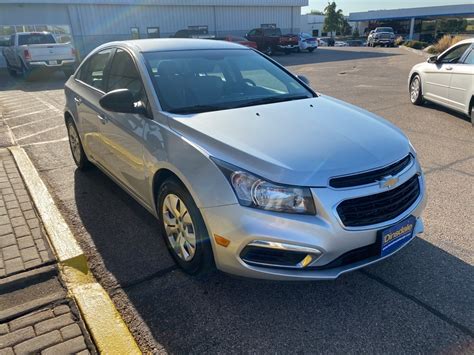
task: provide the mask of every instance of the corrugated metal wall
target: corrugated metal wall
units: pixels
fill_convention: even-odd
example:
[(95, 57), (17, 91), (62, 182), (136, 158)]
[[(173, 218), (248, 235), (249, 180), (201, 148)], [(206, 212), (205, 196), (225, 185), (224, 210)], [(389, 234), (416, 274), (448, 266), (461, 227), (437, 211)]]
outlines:
[[(243, 35), (249, 30), (265, 23), (273, 23), (280, 27), (284, 33), (299, 31), (301, 6), (211, 6), (207, 5), (183, 6), (158, 5), (154, 6), (142, 5), (76, 4), (72, 0), (68, 5), (0, 4), (0, 25), (25, 25), (29, 24), (70, 25), (75, 44), (82, 57), (98, 45), (109, 41), (131, 39), (130, 27), (138, 27), (142, 38), (147, 37), (147, 27), (160, 27), (161, 37), (168, 37), (177, 31), (195, 25), (207, 25), (210, 34), (223, 35), (228, 34)], [(300, 3), (302, 0), (272, 0), (276, 4)], [(258, 0), (253, 3), (271, 3), (270, 0)], [(231, 3), (248, 3), (248, 0), (236, 0)]]

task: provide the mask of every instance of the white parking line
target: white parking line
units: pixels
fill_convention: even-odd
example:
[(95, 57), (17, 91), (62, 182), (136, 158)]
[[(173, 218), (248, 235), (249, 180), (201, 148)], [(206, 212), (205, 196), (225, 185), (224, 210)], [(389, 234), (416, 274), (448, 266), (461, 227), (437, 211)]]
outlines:
[(53, 105), (46, 101), (38, 97), (36, 99), (41, 102), (46, 106), (52, 110), (53, 110), (62, 114), (63, 114), (63, 111), (60, 109), (59, 109)]
[(56, 140), (45, 141), (39, 142), (30, 143), (22, 145), (24, 147), (40, 145), (49, 144), (57, 143), (61, 142), (68, 141), (68, 137), (64, 137)]
[(6, 121), (18, 118), (20, 118), (35, 114), (42, 113), (47, 111), (50, 110), (49, 108), (47, 109), (45, 109), (37, 111), (26, 113), (21, 115), (17, 115), (12, 117), (5, 118), (4, 120)]
[(16, 139), (16, 141), (20, 141), (25, 139), (30, 138), (43, 133), (48, 132), (55, 129), (62, 127), (64, 127), (64, 124), (61, 124), (56, 126), (40, 131), (36, 132), (32, 134), (19, 138)]
[(16, 129), (33, 124), (44, 121), (52, 119), (50, 118), (52, 117), (49, 117), (41, 119), (33, 121), (32, 121), (18, 125), (14, 126), (10, 126), (10, 130), (11, 128), (12, 130)]
[(23, 111), (31, 109), (37, 109), (43, 106), (42, 102), (34, 105), (28, 105), (28, 107), (23, 107), (11, 110), (10, 107), (7, 106), (7, 113), (10, 114), (15, 114), (15, 112)]

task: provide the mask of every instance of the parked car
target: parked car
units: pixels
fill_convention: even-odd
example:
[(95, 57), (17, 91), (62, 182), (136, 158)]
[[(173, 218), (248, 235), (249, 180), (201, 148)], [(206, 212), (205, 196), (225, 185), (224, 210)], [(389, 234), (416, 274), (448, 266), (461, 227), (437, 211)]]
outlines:
[(318, 45), (319, 47), (323, 47), (328, 46), (328, 44), (325, 40), (321, 38), (317, 38)]
[(214, 39), (219, 40), (220, 40), (237, 43), (251, 48), (257, 49), (257, 44), (254, 42), (247, 40), (246, 38), (232, 35), (228, 35), (228, 36), (221, 37), (217, 37)]
[(370, 31), (368, 36), (367, 43), (369, 47), (375, 47), (379, 45), (383, 46), (381, 45), (393, 47), (395, 43), (395, 36), (393, 28), (389, 27), (378, 27), (374, 30)]
[(279, 51), (288, 54), (295, 50), (297, 50), (299, 45), (298, 42), (298, 36), (289, 34), (287, 35), (282, 35), (281, 29), (277, 28), (257, 28), (253, 29), (247, 33), (246, 38), (250, 41), (257, 43), (257, 49), (270, 56)]
[(298, 34), (299, 44), (298, 51), (301, 51), (306, 50), (309, 52), (313, 52), (318, 47), (318, 43), (317, 39), (313, 37), (309, 34), (302, 32)]
[(325, 42), (327, 46), (331, 47), (335, 45), (335, 39), (332, 37), (322, 37), (319, 39), (321, 44), (321, 41), (324, 41)]
[(416, 105), (420, 105), (426, 100), (439, 104), (470, 116), (471, 122), (474, 126), (474, 115), (473, 111), (474, 101), (474, 39), (470, 38), (457, 43), (439, 55), (430, 57), (426, 62), (415, 65), (412, 69), (409, 75), (409, 90), (411, 102)]
[(333, 98), (317, 94), (308, 84), (307, 79), (294, 75), (282, 66), (259, 52), (230, 42), (202, 40), (145, 39), (104, 44), (91, 52), (65, 86), (65, 119), (72, 155), (79, 169), (95, 164), (159, 219), (160, 233), (177, 263), (189, 274), (201, 273), (214, 267), (229, 273), (250, 277), (273, 279), (333, 279), (344, 273), (379, 261), (397, 252), (423, 230), (421, 215), (425, 205), (425, 182), (416, 153), (408, 139), (397, 127), (373, 114)]
[(53, 35), (47, 32), (20, 32), (10, 36), (9, 46), (4, 48), (2, 52), (5, 58), (8, 72), (13, 76), (19, 75), (27, 78), (33, 70), (63, 71), (67, 77), (74, 73), (76, 61), (76, 53), (74, 47), (69, 43), (57, 43)]
[(172, 36), (170, 37), (175, 38), (186, 38), (205, 39), (211, 39), (215, 38), (215, 36), (210, 34), (209, 33), (207, 29), (181, 29), (183, 30), (179, 30)]
[(335, 42), (334, 46), (337, 47), (346, 47), (350, 45), (347, 42), (343, 41), (335, 41)]

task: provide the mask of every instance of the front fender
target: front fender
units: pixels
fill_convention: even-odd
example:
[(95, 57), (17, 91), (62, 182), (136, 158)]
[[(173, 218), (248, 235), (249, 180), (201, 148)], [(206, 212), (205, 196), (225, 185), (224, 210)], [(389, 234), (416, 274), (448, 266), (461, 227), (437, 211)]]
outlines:
[(147, 179), (149, 183), (150, 201), (154, 201), (154, 195), (153, 182), (155, 174), (162, 169), (168, 169), (177, 176), (189, 191), (198, 207), (201, 208), (213, 207), (238, 203), (234, 193), (230, 185), (218, 167), (211, 161), (207, 152), (200, 147), (184, 138), (166, 126), (155, 121), (151, 121), (146, 132), (144, 157)]

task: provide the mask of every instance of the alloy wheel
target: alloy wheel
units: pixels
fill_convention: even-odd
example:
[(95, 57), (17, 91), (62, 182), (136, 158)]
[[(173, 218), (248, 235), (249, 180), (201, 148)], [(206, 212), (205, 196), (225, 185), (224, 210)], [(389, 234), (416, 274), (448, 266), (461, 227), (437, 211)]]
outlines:
[(418, 76), (416, 76), (412, 81), (410, 87), (410, 98), (412, 103), (418, 102), (417, 101), (420, 93), (420, 80)]
[(168, 194), (164, 199), (161, 213), (166, 235), (174, 251), (179, 258), (185, 261), (189, 261), (193, 259), (196, 251), (196, 234), (194, 224), (188, 209), (182, 199), (173, 194)]

